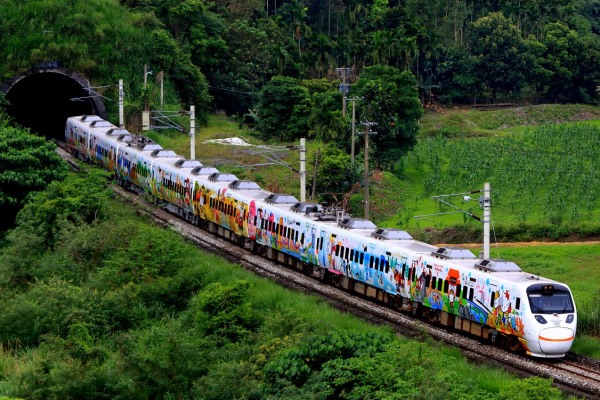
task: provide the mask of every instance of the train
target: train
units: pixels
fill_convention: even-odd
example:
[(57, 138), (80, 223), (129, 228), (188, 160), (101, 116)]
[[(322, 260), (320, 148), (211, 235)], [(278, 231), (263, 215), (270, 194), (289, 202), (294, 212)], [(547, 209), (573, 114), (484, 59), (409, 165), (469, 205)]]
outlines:
[(134, 135), (95, 115), (82, 115), (68, 118), (65, 127), (65, 140), (68, 148), (75, 156), (109, 170), (123, 187), (138, 193), (149, 195), (172, 213), (265, 257), (302, 271), (323, 281), (433, 322), (484, 340), (499, 343), (511, 350), (542, 358), (561, 358), (571, 349), (576, 333), (577, 312), (570, 288), (565, 284), (526, 272), (513, 262), (501, 259), (478, 258), (469, 250), (451, 246), (440, 247), (416, 240), (407, 232), (399, 229), (377, 227), (373, 222), (342, 213), (330, 214), (321, 204), (298, 201), (293, 195), (268, 192), (252, 181), (239, 179), (234, 175), (183, 157), (143, 136)]

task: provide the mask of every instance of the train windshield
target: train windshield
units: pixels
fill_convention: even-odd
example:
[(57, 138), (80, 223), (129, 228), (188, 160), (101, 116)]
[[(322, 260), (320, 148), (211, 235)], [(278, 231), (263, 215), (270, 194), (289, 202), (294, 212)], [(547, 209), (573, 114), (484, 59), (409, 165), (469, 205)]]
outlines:
[(556, 284), (539, 284), (530, 286), (527, 290), (527, 293), (532, 313), (539, 314), (551, 314), (574, 313), (574, 306), (570, 292), (566, 287)]

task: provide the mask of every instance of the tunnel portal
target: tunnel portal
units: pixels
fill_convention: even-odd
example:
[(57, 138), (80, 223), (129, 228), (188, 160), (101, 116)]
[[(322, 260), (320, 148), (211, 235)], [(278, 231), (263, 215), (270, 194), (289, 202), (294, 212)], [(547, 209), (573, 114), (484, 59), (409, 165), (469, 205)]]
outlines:
[(67, 118), (74, 115), (93, 114), (106, 118), (106, 111), (101, 97), (97, 96), (91, 97), (87, 90), (88, 80), (78, 73), (58, 68), (32, 70), (24, 75), (16, 76), (1, 86), (1, 90), (5, 93), (8, 104), (7, 111), (14, 121), (23, 126), (31, 129), (31, 131), (50, 138), (62, 139), (64, 135), (64, 127)]

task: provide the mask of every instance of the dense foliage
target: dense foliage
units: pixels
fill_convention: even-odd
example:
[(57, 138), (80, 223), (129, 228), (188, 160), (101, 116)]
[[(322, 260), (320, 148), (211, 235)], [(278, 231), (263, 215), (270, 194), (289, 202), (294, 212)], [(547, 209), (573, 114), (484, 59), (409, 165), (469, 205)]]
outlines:
[(486, 367), (467, 365), (458, 351), (427, 341), (400, 339), (387, 329), (375, 328), (325, 307), (320, 301), (290, 292), (198, 251), (173, 232), (157, 228), (115, 201), (104, 186), (105, 173), (95, 170), (68, 177), (63, 183), (51, 183), (48, 190), (36, 196), (19, 215), (19, 226), (10, 233), (0, 253), (0, 321), (0, 394), (30, 399), (107, 399), (194, 398), (211, 399), (318, 398), (322, 399), (399, 398), (429, 399), (470, 398), (561, 398), (560, 392), (544, 379), (519, 380)]
[[(416, 77), (423, 100), (434, 95), (448, 102), (481, 99), (494, 101), (499, 98), (512, 101), (530, 99), (557, 99), (563, 101), (589, 101), (596, 97), (595, 88), (600, 81), (595, 65), (600, 59), (600, 45), (597, 19), (598, 7), (594, 0), (550, 2), (535, 0), (515, 1), (496, 1), (386, 0), (372, 1), (352, 0), (319, 2), (307, 0), (254, 1), (250, 2), (233, 0), (210, 3), (195, 0), (123, 1), (132, 9), (154, 13), (184, 46), (195, 45), (193, 60), (206, 75), (211, 85), (216, 104), (231, 111), (244, 112), (250, 103), (247, 96), (257, 92), (274, 75), (312, 78), (335, 77), (335, 67), (354, 67), (350, 81), (360, 76), (364, 66), (385, 65), (412, 72)], [(174, 8), (179, 16), (188, 15), (185, 25), (172, 16)], [(195, 18), (191, 18), (200, 7), (203, 11)]]
[[(165, 71), (168, 102), (175, 108), (179, 102), (196, 105), (201, 120), (209, 108), (208, 90), (212, 96), (212, 107), (246, 118), (266, 138), (293, 140), (301, 136), (342, 139), (348, 148), (349, 117), (339, 115), (342, 95), (366, 97), (359, 107), (358, 121), (379, 120), (381, 135), (379, 141), (394, 137), (404, 140), (412, 136), (420, 114), (417, 98), (423, 103), (441, 101), (446, 103), (483, 102), (596, 102), (598, 98), (600, 50), (596, 0), (570, 0), (550, 3), (538, 0), (508, 1), (355, 0), (331, 1), (293, 0), (265, 1), (143, 0), (58, 2), (54, 1), (6, 2), (0, 29), (0, 64), (4, 79), (26, 71), (42, 61), (60, 60), (64, 66), (81, 72), (103, 85), (125, 78), (129, 110), (137, 110), (145, 99), (155, 108), (158, 101), (157, 85), (152, 78), (145, 92), (140, 84), (144, 63), (154, 72)], [(340, 93), (335, 84), (310, 93), (309, 99), (297, 89), (322, 78), (334, 83), (345, 82), (351, 90)], [(393, 141), (374, 146), (374, 159), (388, 168), (400, 154), (381, 154)], [(375, 69), (403, 71), (400, 77), (388, 79)], [(272, 86), (288, 78), (287, 88)], [(396, 93), (402, 98), (393, 102), (392, 93)]]
[(10, 127), (7, 122), (0, 121), (0, 211), (2, 218), (0, 229), (4, 229), (11, 226), (18, 211), (29, 193), (43, 189), (52, 181), (61, 179), (66, 172), (66, 164), (55, 151), (55, 144), (19, 128)]

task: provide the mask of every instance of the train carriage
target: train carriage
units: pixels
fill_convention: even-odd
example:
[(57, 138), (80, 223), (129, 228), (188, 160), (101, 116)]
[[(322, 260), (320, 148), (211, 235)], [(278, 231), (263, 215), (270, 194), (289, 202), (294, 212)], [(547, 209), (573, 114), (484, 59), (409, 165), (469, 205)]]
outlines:
[(135, 138), (96, 116), (69, 117), (65, 130), (66, 142), (73, 152), (112, 171), (122, 184), (140, 193), (150, 193), (169, 210), (268, 257), (302, 269), (334, 284), (398, 308), (420, 314), (433, 321), (493, 341), (500, 338), (514, 350), (522, 349), (535, 357), (562, 357), (570, 349), (576, 333), (577, 315), (571, 292), (567, 285), (523, 272), (515, 263), (496, 259), (478, 259), (468, 250), (433, 246), (413, 239), (408, 233), (395, 229), (377, 228), (371, 221), (327, 214), (319, 204), (299, 203), (293, 196), (267, 192), (253, 182), (244, 181), (194, 160), (187, 160), (141, 137)]

